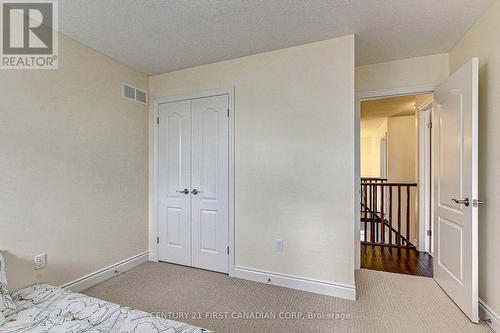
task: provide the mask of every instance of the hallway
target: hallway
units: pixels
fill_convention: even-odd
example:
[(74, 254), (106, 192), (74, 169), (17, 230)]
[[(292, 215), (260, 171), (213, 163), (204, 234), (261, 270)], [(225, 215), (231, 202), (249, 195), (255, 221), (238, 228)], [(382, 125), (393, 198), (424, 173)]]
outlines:
[(413, 248), (400, 248), (384, 246), (377, 246), (365, 244), (361, 244), (361, 268), (396, 273), (428, 277), (433, 277), (433, 258), (427, 253), (418, 251)]

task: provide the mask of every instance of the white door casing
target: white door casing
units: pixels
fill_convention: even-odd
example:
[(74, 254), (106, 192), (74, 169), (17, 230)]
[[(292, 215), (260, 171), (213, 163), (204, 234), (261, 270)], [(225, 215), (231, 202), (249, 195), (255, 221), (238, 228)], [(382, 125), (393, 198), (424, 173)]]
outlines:
[(206, 98), (194, 99), (192, 103), (192, 190), (200, 192), (191, 196), (192, 208), (192, 266), (227, 273), (228, 273), (228, 179), (229, 174), (228, 165), (228, 131), (229, 127), (228, 108), (228, 95), (221, 95)]
[(355, 227), (354, 238), (355, 268), (360, 270), (360, 248), (359, 244), (360, 240), (360, 215), (359, 203), (361, 200), (361, 186), (359, 180), (361, 176), (360, 173), (360, 142), (359, 138), (360, 128), (360, 117), (361, 103), (366, 100), (384, 98), (422, 94), (432, 94), (436, 87), (433, 85), (427, 85), (425, 86), (419, 86), (395, 88), (384, 89), (380, 90), (363, 91), (356, 93), (355, 114), (355, 152), (354, 181), (356, 190), (355, 193)]
[(431, 141), (432, 129), (432, 99), (429, 104), (418, 110), (418, 185), (418, 222), (418, 230), (419, 234), (418, 245), (418, 250), (424, 252), (428, 252), (433, 256), (432, 243), (431, 245), (432, 233), (430, 236), (427, 231), (431, 231), (432, 205), (431, 197), (432, 155)]
[(387, 132), (381, 140), (380, 138), (380, 175), (379, 173), (380, 178), (387, 178)]
[(229, 259), (228, 250), (229, 238), (229, 94), (219, 95), (158, 104), (158, 172), (158, 214), (159, 260), (174, 263), (228, 273)]
[[(190, 198), (191, 178), (190, 170), (191, 156), (191, 118), (190, 101), (181, 101), (159, 105), (158, 114), (159, 119), (158, 140), (158, 196), (159, 236), (161, 240), (159, 244), (159, 260), (185, 265), (191, 265), (191, 216)], [(187, 189), (187, 193), (181, 192)]]
[(434, 252), (434, 277), (436, 281), (450, 297), (473, 322), (478, 322), (478, 210), (477, 206), (478, 192), (478, 58), (473, 58), (436, 89), (434, 99), (434, 188)]

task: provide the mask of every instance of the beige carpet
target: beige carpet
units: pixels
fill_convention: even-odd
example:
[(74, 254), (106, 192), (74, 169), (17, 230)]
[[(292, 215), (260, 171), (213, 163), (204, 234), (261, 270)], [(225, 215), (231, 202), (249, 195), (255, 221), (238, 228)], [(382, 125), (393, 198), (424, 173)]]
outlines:
[[(357, 275), (357, 281), (359, 297), (356, 302), (233, 278), (217, 273), (163, 263), (154, 263), (148, 262), (85, 291), (85, 294), (125, 305), (148, 312), (163, 312), (163, 316), (208, 328), (217, 332), (394, 332), (402, 333), (413, 332), (492, 332), (484, 323), (477, 325), (471, 323), (431, 278), (395, 274), (362, 269)], [(319, 319), (308, 319), (309, 313), (324, 316)], [(254, 319), (259, 316), (276, 317), (276, 319)], [(294, 315), (302, 317), (296, 319), (285, 318)], [(220, 317), (229, 319), (219, 319), (214, 317), (214, 311)]]

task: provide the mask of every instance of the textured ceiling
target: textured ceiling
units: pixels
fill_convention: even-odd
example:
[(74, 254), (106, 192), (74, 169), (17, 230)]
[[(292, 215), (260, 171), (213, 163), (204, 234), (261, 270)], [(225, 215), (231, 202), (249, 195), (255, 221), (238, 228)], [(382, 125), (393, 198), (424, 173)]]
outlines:
[(418, 56), (447, 52), (465, 33), (493, 0), (233, 0), (149, 0), (59, 0), (59, 29), (65, 34), (116, 59), (148, 74), (155, 74), (307, 43), (356, 33), (356, 64), (360, 65)]

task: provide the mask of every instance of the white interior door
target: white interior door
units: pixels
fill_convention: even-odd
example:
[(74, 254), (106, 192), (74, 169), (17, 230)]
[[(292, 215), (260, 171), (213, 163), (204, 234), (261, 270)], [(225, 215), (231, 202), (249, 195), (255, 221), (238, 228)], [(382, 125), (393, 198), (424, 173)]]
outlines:
[(478, 322), (478, 210), (477, 206), (478, 190), (478, 59), (474, 58), (456, 72), (435, 91), (434, 148), (435, 155), (434, 162), (434, 193), (435, 241), (434, 277), (436, 281), (451, 298), (473, 322)]
[(228, 166), (228, 155), (229, 151), (228, 140), (229, 121), (228, 114), (228, 94), (192, 100), (192, 172), (191, 176), (192, 188), (192, 266), (227, 273), (228, 269)]
[(384, 137), (380, 139), (380, 178), (387, 178), (387, 135), (384, 135)]
[(191, 168), (191, 118), (190, 101), (159, 104), (158, 155), (158, 189), (159, 247), (159, 260), (185, 265), (191, 265), (191, 213), (190, 208)]

